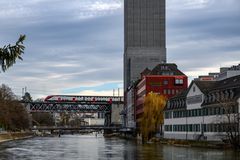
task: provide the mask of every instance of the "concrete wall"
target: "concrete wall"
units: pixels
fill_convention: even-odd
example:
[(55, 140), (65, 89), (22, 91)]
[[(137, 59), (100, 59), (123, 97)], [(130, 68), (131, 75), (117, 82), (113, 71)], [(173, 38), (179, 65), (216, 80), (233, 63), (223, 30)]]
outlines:
[(136, 126), (136, 124), (134, 120), (134, 111), (135, 113), (134, 108), (134, 88), (133, 88), (127, 92), (127, 111), (126, 115), (127, 113), (126, 117), (127, 115), (126, 120), (126, 127), (129, 128), (135, 128)]
[(106, 119), (102, 118), (85, 118), (84, 121), (89, 123), (87, 124), (89, 125), (104, 125), (104, 120)]
[(125, 48), (132, 47), (165, 47), (166, 44), (165, 39), (165, 0), (125, 0), (124, 3), (124, 16), (125, 42)]
[(218, 81), (223, 80), (227, 78), (228, 78), (240, 75), (240, 70), (228, 70), (222, 73), (220, 73), (219, 77), (217, 79)]
[(166, 46), (165, 11), (165, 0), (124, 0), (124, 41), (125, 45), (124, 50), (124, 89), (126, 90), (129, 85), (131, 81), (136, 81), (140, 77), (140, 73), (147, 67), (151, 69), (158, 64), (166, 61)]
[(124, 104), (112, 104), (112, 108), (111, 119), (111, 123), (117, 125), (122, 125), (122, 123), (123, 123), (121, 118), (120, 113), (123, 109)]
[(135, 81), (136, 81), (141, 78), (140, 75), (141, 72), (146, 68), (152, 69), (158, 64), (166, 61), (166, 50), (162, 48), (128, 48), (125, 53), (124, 58), (124, 81), (126, 82), (125, 90), (130, 84), (130, 82)]
[[(164, 138), (170, 139), (174, 139), (191, 140), (196, 140), (196, 138), (202, 133), (198, 132), (164, 132)], [(208, 132), (205, 132), (204, 135), (205, 136), (207, 141), (221, 141), (226, 135), (225, 133), (211, 132), (212, 133)]]

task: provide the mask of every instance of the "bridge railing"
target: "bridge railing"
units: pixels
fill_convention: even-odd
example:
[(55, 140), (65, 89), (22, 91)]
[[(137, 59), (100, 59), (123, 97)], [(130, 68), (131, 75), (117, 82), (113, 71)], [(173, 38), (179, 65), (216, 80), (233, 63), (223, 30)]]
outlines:
[(119, 129), (121, 128), (118, 126), (112, 126), (96, 125), (90, 125), (88, 126), (82, 126), (76, 127), (60, 126), (41, 126), (33, 127), (32, 130), (76, 130), (91, 129), (99, 129), (97, 130), (106, 129), (110, 129), (114, 130)]

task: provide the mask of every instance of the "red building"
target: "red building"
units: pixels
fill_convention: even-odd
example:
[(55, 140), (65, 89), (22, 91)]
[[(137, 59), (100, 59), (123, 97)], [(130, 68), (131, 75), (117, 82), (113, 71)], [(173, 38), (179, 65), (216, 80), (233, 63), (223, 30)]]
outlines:
[(187, 89), (188, 85), (188, 79), (186, 75), (179, 70), (178, 69), (176, 64), (170, 63), (166, 63), (164, 64), (160, 64), (156, 66), (153, 70), (145, 69), (141, 74), (141, 79), (136, 86), (135, 107), (135, 117), (137, 128), (138, 128), (140, 124), (140, 120), (143, 114), (143, 109), (144, 97), (150, 92), (152, 92), (160, 94), (165, 96), (168, 98), (170, 98), (179, 93), (183, 90)]

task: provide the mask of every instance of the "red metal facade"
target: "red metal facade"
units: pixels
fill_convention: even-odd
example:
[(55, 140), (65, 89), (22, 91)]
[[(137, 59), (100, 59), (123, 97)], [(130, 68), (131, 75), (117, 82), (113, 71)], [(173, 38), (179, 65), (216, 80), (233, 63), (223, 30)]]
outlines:
[(150, 92), (152, 92), (160, 94), (166, 96), (166, 98), (170, 98), (174, 96), (184, 90), (187, 89), (188, 85), (188, 80), (187, 76), (183, 75), (171, 75), (167, 76), (163, 75), (147, 75), (143, 77), (143, 78), (138, 84), (136, 88), (136, 101), (135, 105), (136, 109), (135, 114), (136, 112), (136, 117), (137, 127), (139, 127), (139, 125), (140, 119), (143, 113), (143, 109), (144, 97)]

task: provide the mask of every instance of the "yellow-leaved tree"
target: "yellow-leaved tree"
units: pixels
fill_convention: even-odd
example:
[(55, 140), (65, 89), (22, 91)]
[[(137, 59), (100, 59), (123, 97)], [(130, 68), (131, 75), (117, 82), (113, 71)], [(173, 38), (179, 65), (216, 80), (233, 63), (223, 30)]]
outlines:
[(144, 141), (148, 140), (153, 137), (154, 134), (159, 130), (163, 123), (163, 111), (166, 104), (166, 97), (158, 94), (151, 92), (146, 95), (144, 102), (144, 109), (143, 107), (144, 112), (141, 121), (141, 132), (143, 140)]

